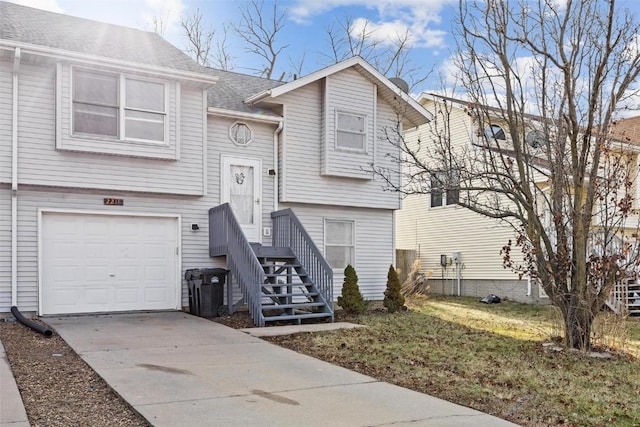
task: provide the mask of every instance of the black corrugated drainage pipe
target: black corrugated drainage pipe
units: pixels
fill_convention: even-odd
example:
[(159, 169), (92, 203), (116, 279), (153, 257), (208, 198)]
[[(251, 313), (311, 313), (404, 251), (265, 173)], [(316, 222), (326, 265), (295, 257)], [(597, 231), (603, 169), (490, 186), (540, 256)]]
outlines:
[(47, 337), (51, 337), (53, 334), (52, 330), (45, 326), (41, 324), (28, 319), (18, 310), (16, 306), (11, 306), (11, 313), (15, 316), (16, 320), (23, 324), (40, 333)]

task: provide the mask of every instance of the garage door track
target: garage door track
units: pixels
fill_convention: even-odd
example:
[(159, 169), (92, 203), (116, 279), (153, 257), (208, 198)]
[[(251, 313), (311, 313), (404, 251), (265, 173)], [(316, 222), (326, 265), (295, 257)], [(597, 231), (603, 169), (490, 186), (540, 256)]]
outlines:
[(58, 317), (45, 319), (62, 337), (113, 389), (154, 426), (212, 426), (371, 426), (396, 425), (462, 426), (504, 426), (513, 425), (503, 420), (423, 394), (392, 385), (277, 346), (220, 324), (179, 312)]

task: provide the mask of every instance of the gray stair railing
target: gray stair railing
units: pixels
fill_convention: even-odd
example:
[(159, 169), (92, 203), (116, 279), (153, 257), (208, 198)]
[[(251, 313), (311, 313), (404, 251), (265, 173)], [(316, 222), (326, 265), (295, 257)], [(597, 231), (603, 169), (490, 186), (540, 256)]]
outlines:
[(272, 245), (275, 247), (290, 247), (306, 271), (309, 277), (325, 300), (332, 313), (333, 295), (333, 271), (331, 267), (325, 259), (309, 235), (291, 209), (286, 209), (270, 213), (273, 222)]
[(225, 203), (209, 210), (209, 249), (211, 257), (220, 256), (227, 256), (227, 266), (236, 280), (244, 296), (254, 323), (258, 326), (264, 326), (264, 316), (261, 309), (261, 285), (265, 280), (265, 275), (262, 267), (244, 234), (229, 204)]

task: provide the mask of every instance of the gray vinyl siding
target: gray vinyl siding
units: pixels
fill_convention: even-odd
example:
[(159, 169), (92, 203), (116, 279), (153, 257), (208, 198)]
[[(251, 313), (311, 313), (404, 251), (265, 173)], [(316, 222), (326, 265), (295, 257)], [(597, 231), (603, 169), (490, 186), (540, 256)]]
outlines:
[[(336, 75), (326, 76), (326, 97), (323, 104), (325, 110), (326, 126), (322, 126), (322, 131), (326, 133), (325, 145), (322, 169), (322, 174), (330, 176), (336, 176), (366, 179), (371, 179), (371, 174), (366, 171), (373, 160), (374, 131), (375, 115), (375, 86), (354, 69), (348, 69)], [(365, 117), (365, 152), (359, 152), (338, 148), (336, 140), (337, 112), (356, 115)]]
[[(221, 191), (221, 170), (222, 156), (229, 156), (244, 159), (260, 159), (262, 163), (262, 194), (261, 198), (262, 210), (262, 227), (271, 227), (271, 219), (270, 215), (274, 207), (274, 185), (276, 185), (276, 176), (269, 175), (268, 170), (274, 168), (273, 155), (273, 135), (277, 125), (267, 124), (242, 120), (237, 120), (215, 116), (210, 116), (208, 122), (208, 130), (209, 140), (207, 149), (208, 157), (208, 193), (211, 199), (216, 201), (216, 205), (220, 203)], [(247, 124), (252, 131), (253, 139), (247, 146), (239, 146), (233, 143), (229, 137), (229, 127), (238, 121)], [(264, 243), (270, 243), (270, 238), (263, 237)]]
[[(393, 261), (393, 211), (385, 209), (352, 208), (323, 205), (287, 204), (280, 208), (291, 208), (299, 219), (322, 253), (324, 253), (324, 219), (330, 219), (354, 221), (356, 234), (355, 261), (354, 267), (357, 271), (359, 288), (367, 300), (380, 300), (384, 298), (384, 291), (386, 287), (386, 279), (389, 267)], [(334, 299), (341, 295), (344, 276), (342, 271), (334, 271)]]
[[(43, 185), (72, 188), (88, 188), (117, 191), (131, 191), (196, 195), (203, 194), (202, 132), (203, 128), (202, 111), (202, 90), (183, 88), (180, 92), (181, 120), (187, 123), (181, 126), (180, 145), (180, 160), (176, 161), (131, 157), (122, 153), (116, 155), (63, 151), (56, 149), (56, 67), (52, 65), (47, 66), (22, 64), (20, 76), (19, 115), (19, 130), (20, 156), (19, 180), (20, 184)], [(62, 113), (62, 133), (69, 129), (64, 116), (69, 114), (69, 103), (64, 100), (61, 104)], [(169, 123), (174, 144), (176, 137), (176, 111), (171, 111)], [(68, 89), (63, 87), (62, 94), (69, 94)], [(92, 140), (92, 144), (100, 144), (101, 140)], [(122, 146), (128, 147), (128, 143), (122, 141)]]
[[(228, 127), (235, 121), (211, 116), (208, 119), (208, 140), (207, 160), (208, 166), (207, 197), (170, 195), (157, 195), (134, 192), (107, 191), (101, 192), (78, 189), (48, 189), (23, 186), (20, 191), (18, 202), (19, 257), (18, 272), (18, 302), (20, 310), (36, 312), (38, 307), (38, 242), (37, 217), (38, 209), (52, 209), (75, 210), (107, 214), (117, 212), (181, 215), (181, 228), (182, 278), (186, 269), (205, 267), (224, 267), (225, 258), (210, 258), (208, 247), (208, 210), (220, 203), (220, 155), (225, 154), (243, 158), (262, 158), (263, 203), (262, 207), (263, 227), (271, 227), (270, 213), (273, 209), (273, 188), (275, 177), (268, 176), (268, 169), (273, 168), (273, 132), (276, 126), (247, 122), (254, 133), (254, 141), (247, 147), (237, 147), (228, 139)], [(11, 297), (10, 290), (10, 193), (8, 189), (0, 192), (0, 235), (1, 239), (0, 264), (2, 268), (0, 276), (0, 312), (8, 311)], [(125, 206), (104, 206), (103, 197), (123, 198)], [(182, 283), (182, 306), (188, 306), (188, 296), (186, 284)], [(197, 223), (200, 229), (196, 232), (191, 230), (191, 223)], [(270, 238), (264, 238), (264, 244), (270, 244)]]
[(11, 193), (8, 186), (2, 186), (0, 189), (0, 276), (0, 312), (5, 312), (10, 310), (11, 302)]
[[(323, 83), (315, 82), (293, 91), (278, 98), (286, 107), (286, 116), (283, 147), (285, 153), (281, 169), (283, 176), (281, 201), (293, 203), (313, 203), (345, 206), (395, 209), (399, 209), (399, 198), (397, 193), (382, 191), (382, 182), (370, 174), (369, 179), (360, 179), (322, 175), (322, 152), (325, 148), (322, 138), (323, 114)], [(378, 97), (377, 102), (378, 108), (376, 121), (377, 125), (375, 141), (376, 148), (371, 150), (372, 155), (376, 153), (374, 160), (379, 166), (385, 163), (395, 167), (384, 155), (384, 150), (388, 151), (392, 147), (385, 141), (381, 141), (379, 137), (383, 134), (382, 128), (394, 123), (395, 116), (391, 107)], [(370, 107), (353, 105), (350, 110), (366, 109)], [(344, 75), (350, 79), (355, 78), (351, 72)], [(334, 78), (340, 79), (344, 71)], [(349, 94), (343, 98), (349, 102)], [(374, 102), (370, 96), (367, 103)]]
[(9, 61), (0, 56), (0, 149), (0, 181), (5, 183), (10, 182), (11, 178), (12, 122), (12, 74)]

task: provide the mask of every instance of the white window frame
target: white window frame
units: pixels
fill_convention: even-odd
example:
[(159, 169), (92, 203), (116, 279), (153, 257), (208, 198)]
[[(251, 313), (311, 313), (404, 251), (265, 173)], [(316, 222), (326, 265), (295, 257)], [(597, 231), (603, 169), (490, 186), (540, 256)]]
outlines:
[[(169, 122), (168, 117), (169, 113), (169, 83), (164, 80), (110, 71), (105, 71), (82, 67), (71, 67), (70, 74), (70, 132), (72, 136), (87, 139), (115, 140), (122, 142), (135, 142), (165, 146), (169, 145), (168, 137), (169, 133)], [(116, 136), (77, 132), (74, 131), (74, 94), (75, 76), (76, 70), (92, 74), (96, 74), (116, 76), (118, 84), (117, 91), (118, 128)], [(126, 86), (127, 80), (134, 80), (158, 84), (162, 85), (164, 93), (163, 111), (159, 111), (139, 108), (135, 108), (126, 106)], [(151, 139), (126, 137), (126, 111), (132, 111), (162, 115), (163, 119), (163, 141)], [(151, 121), (153, 120), (137, 119), (140, 121)]]
[[(355, 220), (334, 218), (324, 218), (323, 225), (323, 235), (324, 253), (326, 258), (327, 252), (327, 247), (351, 247), (351, 262), (346, 264), (350, 264), (355, 268), (356, 254), (356, 224)], [(351, 224), (352, 230), (352, 240), (351, 245), (339, 244), (333, 244), (327, 241), (328, 234), (327, 231), (327, 224), (332, 222), (335, 223), (347, 223)], [(346, 265), (341, 267), (337, 267), (331, 266), (334, 271), (342, 272), (346, 267)]]
[[(350, 152), (367, 154), (368, 138), (368, 117), (366, 114), (356, 113), (344, 110), (336, 109), (335, 112), (335, 130), (334, 134), (335, 148), (338, 151), (346, 151)], [(341, 114), (360, 118), (364, 119), (364, 132), (356, 132), (349, 130), (340, 129), (338, 125), (339, 121), (339, 116)], [(338, 145), (338, 134), (341, 132), (358, 135), (363, 135), (363, 145), (362, 149), (357, 148), (345, 147)]]
[[(458, 189), (458, 194), (456, 202), (449, 203), (448, 196), (453, 192), (448, 191), (441, 187), (438, 191), (440, 194), (440, 204), (436, 205), (433, 204), (433, 193), (429, 193), (429, 207), (433, 209), (437, 209), (450, 207), (457, 206), (457, 201), (459, 201), (460, 195)], [(432, 185), (434, 177), (433, 174), (430, 178), (430, 184)], [(438, 175), (445, 174), (445, 172), (439, 172)], [(439, 181), (442, 179), (436, 177)], [(430, 190), (433, 191), (433, 185)]]
[[(241, 147), (245, 147), (249, 145), (253, 140), (253, 131), (249, 125), (245, 122), (239, 121), (235, 121), (229, 128), (229, 137), (232, 142), (236, 145)], [(235, 137), (233, 129), (241, 125), (245, 126), (249, 133), (249, 138), (243, 143), (238, 142)]]

